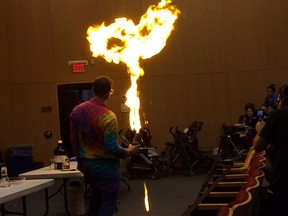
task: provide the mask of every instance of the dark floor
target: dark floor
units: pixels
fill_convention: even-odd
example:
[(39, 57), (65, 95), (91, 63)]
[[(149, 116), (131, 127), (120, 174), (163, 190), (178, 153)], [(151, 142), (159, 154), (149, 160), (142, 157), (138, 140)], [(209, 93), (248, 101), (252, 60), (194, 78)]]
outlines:
[[(123, 182), (121, 189), (119, 199), (118, 212), (115, 213), (115, 216), (131, 216), (129, 215), (138, 216), (146, 215), (153, 216), (179, 216), (187, 209), (188, 205), (192, 204), (196, 197), (204, 180), (205, 175), (188, 176), (183, 174), (177, 174), (170, 176), (155, 180), (148, 178), (137, 178), (129, 180), (128, 182), (131, 188), (130, 192)], [(39, 216), (44, 214), (45, 210), (44, 195), (44, 191), (41, 191), (27, 196), (27, 210), (28, 216)], [(62, 216), (67, 215), (65, 211), (63, 195), (60, 192), (49, 200), (49, 216)], [(22, 199), (18, 199), (5, 204), (5, 208), (14, 211), (22, 210)], [(147, 185), (150, 208), (150, 212), (146, 212), (144, 204), (144, 181)], [(49, 189), (49, 195), (56, 191), (61, 183), (61, 181), (57, 180), (54, 186)], [(69, 207), (74, 209), (71, 215), (77, 215), (76, 212), (81, 212), (81, 210), (77, 209), (77, 205), (75, 204)], [(75, 203), (76, 200), (70, 197), (68, 200)], [(85, 204), (86, 206), (85, 210), (87, 213), (87, 205), (88, 201), (86, 200)], [(70, 192), (72, 188), (68, 188), (68, 192)]]

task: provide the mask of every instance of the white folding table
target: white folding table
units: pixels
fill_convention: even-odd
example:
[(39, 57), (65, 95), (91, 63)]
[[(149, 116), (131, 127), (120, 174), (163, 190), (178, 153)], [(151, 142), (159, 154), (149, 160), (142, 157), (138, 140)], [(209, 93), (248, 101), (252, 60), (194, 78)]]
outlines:
[[(27, 215), (26, 202), (26, 196), (33, 193), (37, 192), (41, 190), (45, 190), (45, 198), (46, 210), (45, 215), (47, 215), (49, 207), (48, 202), (48, 193), (47, 188), (53, 185), (54, 185), (54, 179), (40, 179), (36, 180), (24, 180), (20, 182), (16, 183), (10, 183), (12, 184), (8, 187), (1, 187), (0, 190), (0, 201), (1, 207), (0, 211), (4, 216), (6, 213), (13, 214), (18, 214), (16, 215), (22, 214), (26, 216)], [(4, 204), (18, 198), (22, 198), (23, 204), (23, 213), (15, 212), (13, 212), (5, 210)]]
[(77, 169), (77, 162), (75, 161), (71, 161), (70, 164), (70, 170), (57, 170), (49, 166), (34, 170), (20, 174), (18, 176), (25, 177), (28, 179), (43, 179), (47, 178), (51, 179), (63, 179), (63, 182), (57, 191), (48, 197), (48, 199), (52, 198), (55, 195), (60, 192), (63, 187), (64, 193), (64, 199), (66, 212), (69, 216), (70, 215), (68, 206), (67, 185), (67, 181), (71, 178), (79, 178), (79, 177), (84, 179), (84, 177), (83, 173), (78, 170)]

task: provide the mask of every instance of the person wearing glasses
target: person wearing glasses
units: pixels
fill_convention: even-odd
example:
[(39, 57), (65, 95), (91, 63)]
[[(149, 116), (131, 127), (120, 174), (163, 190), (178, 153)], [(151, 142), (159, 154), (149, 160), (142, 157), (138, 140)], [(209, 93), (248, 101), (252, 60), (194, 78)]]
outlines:
[(71, 132), (70, 136), (72, 147), (78, 163), (78, 169), (84, 174), (85, 180), (92, 189), (92, 193), (90, 199), (89, 212), (89, 216), (108, 216), (113, 215), (117, 205), (121, 179), (120, 174), (120, 160), (131, 155), (136, 154), (140, 151), (137, 147), (130, 145), (126, 148), (121, 147), (117, 142), (118, 126), (116, 115), (105, 105), (114, 91), (112, 88), (113, 81), (107, 76), (100, 76), (95, 79), (92, 88), (94, 95), (90, 100), (77, 105), (72, 111), (70, 115), (70, 124)]

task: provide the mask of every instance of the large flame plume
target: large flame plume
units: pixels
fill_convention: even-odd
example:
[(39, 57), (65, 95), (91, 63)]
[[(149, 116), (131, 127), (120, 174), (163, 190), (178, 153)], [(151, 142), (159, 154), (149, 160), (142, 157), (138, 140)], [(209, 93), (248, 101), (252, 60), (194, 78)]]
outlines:
[(127, 100), (125, 104), (130, 108), (129, 120), (131, 129), (139, 132), (141, 125), (139, 112), (140, 106), (140, 102), (137, 81), (139, 77), (144, 75), (144, 71), (139, 62), (140, 60), (149, 58), (159, 53), (165, 46), (168, 38), (174, 28), (173, 26), (180, 12), (176, 7), (172, 5), (170, 0), (162, 0), (156, 5), (151, 5), (146, 12), (141, 18), (138, 25), (135, 25), (131, 19), (123, 18), (117, 18), (114, 23), (113, 23), (106, 27), (104, 21), (101, 25), (95, 26), (89, 26), (87, 33), (87, 38), (90, 44), (90, 49), (93, 53), (93, 57), (103, 57), (108, 62), (118, 64), (121, 62), (126, 64), (129, 75), (130, 73), (131, 86), (126, 93)]

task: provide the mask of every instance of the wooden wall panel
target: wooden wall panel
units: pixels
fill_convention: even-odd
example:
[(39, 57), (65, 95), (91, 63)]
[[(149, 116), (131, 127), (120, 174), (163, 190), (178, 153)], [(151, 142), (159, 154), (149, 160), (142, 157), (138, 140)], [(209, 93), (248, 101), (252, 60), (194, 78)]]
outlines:
[(0, 0), (0, 27), (1, 31), (0, 38), (0, 83), (4, 83), (9, 84), (10, 80), (9, 70), (8, 57), (7, 37), (7, 29), (6, 10), (6, 5), (5, 0)]
[[(97, 20), (99, 9), (98, 1), (90, 1), (86, 0), (82, 1), (72, 1), (66, 0), (58, 1), (53, 0), (50, 1), (51, 13), (51, 21), (52, 43), (54, 57), (53, 59), (55, 63), (55, 78), (58, 82), (77, 81), (88, 81), (93, 75), (90, 69), (90, 64), (86, 69), (86, 73), (73, 74), (71, 71), (71, 67), (68, 66), (68, 61), (75, 60), (87, 60), (89, 61), (93, 58), (89, 49), (89, 44), (86, 38), (88, 27), (92, 24), (92, 20)], [(95, 69), (99, 70), (99, 66)]]
[(231, 110), (231, 124), (236, 123), (239, 117), (244, 111), (244, 107), (247, 102), (250, 102), (254, 104), (257, 109), (263, 103), (266, 95), (266, 88), (270, 83), (263, 75), (266, 71), (252, 71), (254, 72), (232, 73), (229, 74), (229, 93), (228, 97), (230, 98)]
[(190, 75), (188, 80), (190, 84), (188, 92), (189, 92), (188, 100), (189, 102), (189, 119), (191, 122), (195, 120), (203, 122), (203, 127), (199, 135), (199, 147), (205, 150), (210, 149), (219, 145), (219, 136), (223, 133), (222, 126), (225, 122), (229, 120), (230, 116), (230, 99), (227, 95), (227, 92), (229, 92), (228, 75), (223, 73), (210, 73), (208, 74), (196, 74)]
[(6, 156), (5, 152), (4, 150), (13, 143), (14, 137), (14, 121), (15, 121), (11, 107), (12, 107), (12, 101), (11, 88), (10, 84), (1, 84), (0, 87), (0, 98), (1, 102), (0, 111), (0, 129), (1, 127), (0, 133), (0, 137), (1, 139), (0, 144), (0, 148), (3, 152), (5, 158)]
[(225, 21), (224, 26), (222, 26), (225, 33), (225, 44), (227, 52), (227, 63), (229, 71), (247, 71), (263, 69), (267, 68), (265, 42), (265, 26), (263, 6), (263, 1), (261, 0), (250, 1), (250, 0), (239, 1), (235, 0), (223, 0), (223, 17)]
[(276, 86), (276, 90), (278, 93), (279, 88), (285, 84), (288, 84), (288, 68), (284, 68), (286, 69), (278, 70), (271, 70), (267, 71), (267, 74), (269, 82), (267, 83), (274, 83)]
[(226, 67), (225, 38), (223, 24), (224, 25), (222, 4), (220, 0), (214, 1), (211, 0), (207, 1), (184, 1), (180, 19), (182, 19), (182, 25), (179, 29), (183, 38), (181, 46), (185, 52), (181, 53), (183, 57), (182, 61), (186, 64), (186, 68), (187, 73), (207, 73), (225, 71)]
[(174, 75), (174, 76), (145, 77), (141, 79), (139, 86), (141, 99), (142, 108), (141, 113), (144, 111), (147, 119), (149, 123), (149, 127), (153, 136), (153, 144), (158, 147), (159, 150), (164, 148), (164, 142), (171, 141), (172, 137), (169, 132), (169, 128), (177, 126), (184, 129), (190, 122), (186, 124), (187, 120), (187, 115), (189, 112), (189, 107), (187, 106), (188, 88), (187, 77)]
[(273, 69), (282, 69), (288, 67), (287, 55), (288, 45), (288, 20), (287, 16), (288, 12), (288, 1), (282, 0), (278, 0), (276, 5), (273, 0), (265, 0), (264, 3), (265, 15), (263, 19), (266, 23), (265, 28), (265, 33), (267, 54), (267, 58), (268, 68)]
[[(57, 105), (54, 100), (56, 92), (55, 91), (55, 86), (50, 84), (16, 84), (12, 86), (12, 107), (14, 126), (13, 136), (14, 136), (13, 144), (32, 144), (34, 147), (34, 161), (42, 161), (46, 164), (49, 164), (49, 160), (53, 155), (53, 151), (57, 146), (57, 141), (59, 138), (58, 123), (59, 121), (57, 117), (58, 109)], [(48, 130), (52, 131), (53, 135), (51, 139), (46, 139), (44, 136), (44, 132)], [(51, 108), (51, 112), (42, 112), (41, 109), (46, 106)]]
[(10, 0), (12, 1), (6, 1), (7, 5), (8, 43), (9, 41), (9, 62), (11, 70), (11, 78), (13, 83), (24, 83), (53, 81), (53, 70), (51, 38), (49, 8), (48, 0), (40, 1), (37, 0), (25, 1)]

